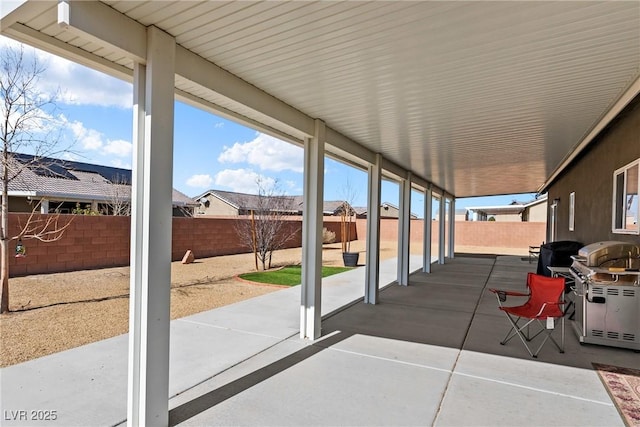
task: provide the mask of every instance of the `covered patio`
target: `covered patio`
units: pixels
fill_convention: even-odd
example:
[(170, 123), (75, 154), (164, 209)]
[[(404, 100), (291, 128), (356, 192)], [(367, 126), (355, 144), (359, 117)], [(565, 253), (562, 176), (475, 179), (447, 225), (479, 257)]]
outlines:
[(592, 362), (619, 364), (626, 367), (636, 364), (637, 354), (632, 351), (596, 346), (580, 346), (568, 323), (565, 353), (561, 354), (551, 345), (545, 347), (538, 360), (531, 359), (519, 342), (513, 341), (503, 346), (498, 343), (508, 328), (506, 320), (498, 311), (494, 295), (487, 291), (488, 286), (522, 290), (522, 276), (532, 268), (518, 257), (457, 258), (444, 266), (435, 266), (431, 274), (417, 272), (411, 275), (409, 289), (394, 283), (381, 291), (379, 305), (373, 306), (359, 302), (323, 320), (323, 338), (310, 345), (291, 339), (277, 345), (171, 400), (170, 425), (432, 425), (437, 426), (536, 425), (615, 426), (623, 423), (593, 368)]
[[(259, 387), (306, 367), (283, 385), (299, 414), (266, 421), (274, 424), (331, 423), (330, 414), (349, 416), (345, 405), (323, 413), (323, 421), (312, 417), (319, 405), (323, 377), (337, 382), (324, 384), (337, 405), (349, 403), (340, 393), (359, 384), (365, 392), (383, 388), (391, 398), (400, 390), (403, 397), (384, 413), (385, 418), (424, 392), (438, 401), (414, 401), (409, 407), (425, 411), (406, 424), (456, 424), (481, 419), (476, 414), (518, 391), (550, 390), (553, 403), (572, 395), (568, 404), (583, 402), (580, 410), (550, 412), (603, 424), (619, 420), (593, 372), (586, 369), (589, 352), (567, 353), (560, 359), (578, 367), (558, 368), (567, 373), (558, 389), (544, 384), (548, 368), (534, 376), (528, 367), (519, 375), (527, 381), (512, 389), (504, 384), (516, 384), (502, 360), (481, 352), (493, 344), (486, 283), (504, 280), (522, 283), (525, 271), (510, 265), (502, 267), (477, 259), (454, 261), (455, 198), (544, 191), (640, 94), (640, 4), (636, 2), (183, 2), (30, 0), (0, 2), (0, 30), (2, 34), (133, 83), (133, 198), (131, 241), (131, 308), (128, 346), (127, 422), (131, 425), (168, 425), (182, 410), (169, 411), (171, 347), (184, 336), (173, 332), (169, 316), (174, 100), (182, 101), (304, 147), (304, 220), (301, 295), (296, 295), (299, 338), (286, 339), (288, 348), (272, 347), (281, 356), (299, 358), (301, 346), (315, 354), (197, 416), (213, 415), (206, 422), (224, 424), (226, 414), (217, 411), (229, 405), (229, 413), (251, 415), (251, 407), (263, 402), (250, 396)], [(322, 321), (330, 303), (320, 280), (325, 155), (369, 172), (366, 266), (362, 277), (355, 279), (364, 302)], [(379, 256), (381, 179), (397, 180), (399, 187), (398, 258), (390, 281), (383, 278)], [(411, 277), (410, 234), (411, 189), (424, 193), (424, 217), (431, 217), (434, 199), (439, 202), (438, 254), (431, 254), (431, 227), (425, 227), (421, 275)], [(368, 340), (375, 343), (366, 360), (382, 360), (388, 352), (405, 363), (378, 370), (373, 364), (354, 377), (337, 374), (338, 361), (317, 368), (308, 364), (331, 356), (362, 352)], [(440, 385), (425, 387), (422, 381), (412, 392), (412, 355), (437, 350), (434, 365), (429, 362), (420, 370)], [(400, 424), (400, 419), (384, 418), (370, 393), (357, 422), (354, 418), (335, 420), (346, 424), (367, 421)], [(631, 352), (597, 349), (606, 353), (608, 363)], [(577, 372), (586, 373), (590, 386), (574, 386)], [(399, 286), (381, 292), (379, 287), (395, 279)], [(494, 399), (482, 389), (489, 383), (496, 386)], [(632, 140), (625, 157), (636, 158)], [(307, 395), (295, 391), (306, 380)], [(433, 255), (443, 270), (431, 269)], [(224, 357), (212, 343), (212, 357)], [(587, 417), (590, 408), (607, 409)], [(262, 416), (278, 416), (276, 411), (261, 411)], [(258, 375), (268, 375), (270, 360)], [(520, 415), (513, 406), (508, 421)], [(521, 369), (518, 357), (507, 359)]]
[[(594, 345), (580, 345), (568, 324), (565, 354), (561, 354), (552, 346), (546, 345), (537, 360), (530, 357), (519, 341), (499, 345), (508, 325), (488, 287), (523, 290), (523, 277), (533, 266), (518, 256), (490, 257), (459, 257), (444, 265), (434, 265), (433, 273), (413, 272), (408, 288), (393, 282), (381, 290), (379, 305), (364, 304), (362, 297), (363, 268), (324, 279), (323, 288), (325, 298), (322, 338), (313, 342), (299, 338), (296, 307), (300, 289), (292, 288), (171, 322), (169, 425), (335, 425), (536, 426), (540, 425), (623, 426), (623, 422), (591, 364), (595, 362), (623, 366), (637, 366), (637, 352)], [(2, 369), (2, 410), (31, 407), (56, 408), (58, 419), (41, 425), (124, 425), (126, 416), (127, 336), (125, 335)], [(393, 281), (396, 259), (381, 263), (381, 280)], [(4, 419), (2, 425), (30, 425), (29, 421)], [(420, 257), (412, 258), (413, 268), (419, 267)]]

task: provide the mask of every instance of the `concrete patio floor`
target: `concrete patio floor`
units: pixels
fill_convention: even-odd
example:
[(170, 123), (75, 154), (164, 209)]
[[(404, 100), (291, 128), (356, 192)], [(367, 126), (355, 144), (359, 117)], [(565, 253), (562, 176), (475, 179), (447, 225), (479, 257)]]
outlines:
[[(532, 359), (519, 341), (498, 344), (508, 329), (506, 318), (497, 309), (495, 298), (486, 288), (523, 289), (525, 277), (535, 266), (517, 257), (459, 257), (434, 266), (431, 274), (416, 272), (410, 276), (410, 286), (389, 285), (380, 292), (380, 304), (373, 306), (357, 302), (363, 295), (364, 268), (323, 279), (323, 338), (311, 344), (298, 338), (300, 289), (291, 288), (171, 322), (170, 425), (323, 425), (425, 425), (511, 425), (621, 426), (625, 425), (590, 363), (595, 362), (638, 368), (638, 354), (631, 350), (580, 344), (567, 323), (565, 354), (561, 354), (548, 342), (538, 359)], [(118, 425), (126, 422), (127, 335), (124, 335), (6, 368), (1, 371), (3, 425), (34, 425), (33, 420), (8, 420), (6, 415), (18, 410), (56, 410), (57, 420), (37, 425)], [(395, 259), (381, 263), (381, 284), (395, 281)], [(419, 268), (420, 257), (412, 257), (412, 268)]]

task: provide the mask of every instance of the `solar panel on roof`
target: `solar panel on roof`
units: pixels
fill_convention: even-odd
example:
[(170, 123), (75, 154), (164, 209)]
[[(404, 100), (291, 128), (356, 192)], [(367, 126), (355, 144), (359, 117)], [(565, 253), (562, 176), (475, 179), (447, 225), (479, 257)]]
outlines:
[(40, 176), (59, 178), (73, 180), (77, 180), (77, 178), (68, 172), (67, 168), (65, 166), (63, 161), (59, 160), (41, 157), (41, 158), (29, 155), (21, 154), (14, 154), (14, 158), (25, 165), (36, 174)]
[(14, 153), (13, 157), (17, 160), (26, 165), (35, 173), (40, 176), (50, 177), (74, 180), (79, 180), (74, 175), (69, 172), (71, 170), (75, 171), (95, 173), (113, 183), (127, 185), (131, 185), (132, 175), (131, 170), (117, 168), (72, 161), (61, 160), (44, 157), (38, 157), (26, 154)]

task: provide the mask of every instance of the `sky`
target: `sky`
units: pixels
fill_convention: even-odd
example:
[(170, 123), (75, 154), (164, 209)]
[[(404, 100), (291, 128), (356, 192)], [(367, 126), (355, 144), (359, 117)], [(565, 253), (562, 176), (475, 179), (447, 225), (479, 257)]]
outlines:
[[(210, 189), (250, 193), (256, 193), (258, 179), (268, 187), (274, 185), (281, 194), (302, 195), (303, 177), (303, 152), (302, 148), (177, 101), (175, 107), (173, 187), (193, 198)], [(59, 93), (57, 104), (56, 121), (62, 136), (61, 144), (72, 147), (63, 157), (71, 160), (130, 169), (132, 165), (132, 85), (53, 55), (25, 46), (25, 53), (36, 57), (46, 67), (37, 88), (44, 93)], [(325, 200), (349, 200), (356, 206), (366, 206), (367, 177), (365, 172), (327, 158), (325, 162)], [(534, 200), (535, 194), (513, 195), (460, 199), (456, 199), (456, 209), (472, 206), (491, 206), (508, 204), (515, 200), (526, 202)], [(397, 205), (399, 198), (399, 188), (396, 182), (382, 181), (382, 201)], [(422, 217), (424, 196), (417, 192), (412, 192), (412, 211)], [(0, 36), (0, 48), (21, 46), (11, 39)]]

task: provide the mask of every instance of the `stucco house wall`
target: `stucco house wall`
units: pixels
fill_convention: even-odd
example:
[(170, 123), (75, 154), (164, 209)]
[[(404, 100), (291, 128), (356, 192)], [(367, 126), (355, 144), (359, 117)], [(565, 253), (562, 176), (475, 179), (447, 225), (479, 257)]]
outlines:
[[(631, 242), (636, 244), (640, 242), (640, 235), (612, 233), (613, 172), (640, 157), (640, 95), (633, 102), (618, 116), (574, 162), (563, 174), (548, 187), (548, 201), (559, 199), (556, 230), (557, 236), (556, 240), (573, 240), (588, 244), (599, 241), (612, 240)], [(569, 231), (569, 196), (570, 192), (575, 192), (575, 224), (574, 231)]]
[(381, 218), (399, 218), (399, 210), (397, 207), (387, 204), (383, 204), (380, 209), (380, 214)]
[(200, 206), (196, 210), (198, 215), (226, 216), (236, 216), (239, 214), (238, 209), (231, 205), (208, 193), (205, 197), (207, 198), (208, 202), (207, 204), (200, 203)]
[(546, 202), (533, 205), (527, 208), (527, 222), (546, 222), (547, 218), (548, 203)]

